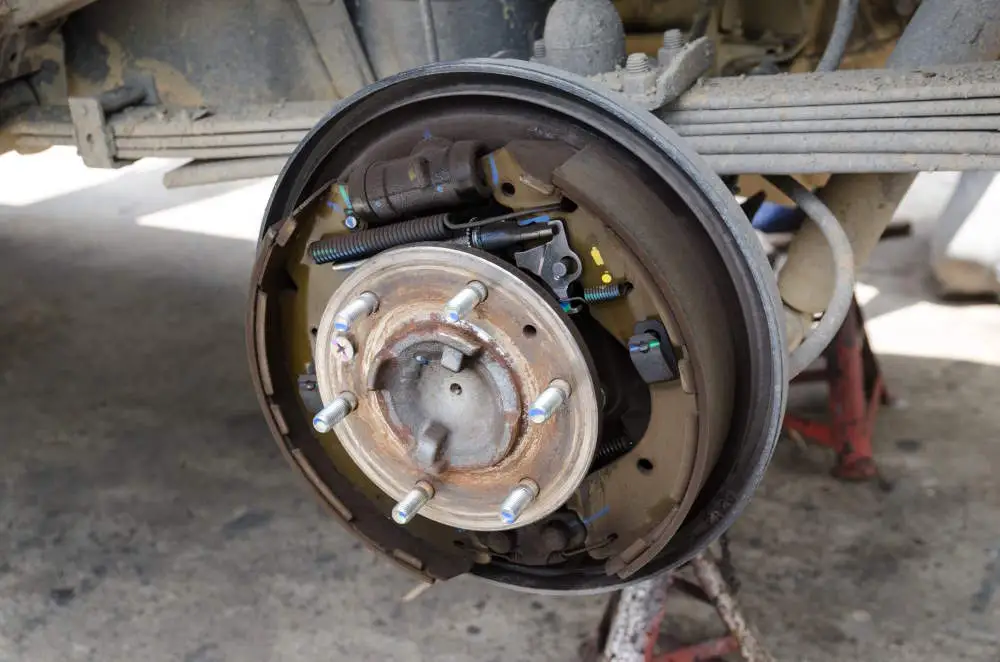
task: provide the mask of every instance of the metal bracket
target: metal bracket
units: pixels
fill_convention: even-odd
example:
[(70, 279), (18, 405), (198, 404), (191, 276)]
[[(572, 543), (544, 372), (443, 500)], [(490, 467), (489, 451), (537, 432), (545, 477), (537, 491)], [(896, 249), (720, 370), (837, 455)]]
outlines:
[(582, 264), (579, 258), (572, 250), (568, 243), (564, 226), (561, 221), (550, 221), (549, 225), (555, 231), (552, 239), (540, 246), (514, 254), (516, 265), (540, 277), (553, 291), (560, 300), (568, 298), (568, 287), (582, 275)]
[(628, 344), (629, 356), (640, 375), (646, 383), (653, 383), (674, 380), (679, 376), (677, 362), (666, 329), (661, 322), (654, 320), (645, 320), (636, 324), (634, 328), (634, 335), (630, 337)]
[(621, 69), (593, 76), (592, 79), (613, 91), (620, 93), (631, 101), (648, 110), (655, 110), (672, 102), (694, 85), (700, 77), (709, 71), (715, 60), (715, 45), (709, 37), (701, 37), (685, 45), (672, 55), (666, 65), (656, 70), (631, 72)]
[(310, 414), (310, 416), (322, 410), (324, 405), (319, 390), (314, 368), (311, 363), (307, 365), (306, 372), (298, 376), (297, 383), (299, 394), (304, 406)]
[(105, 113), (98, 99), (90, 97), (70, 97), (68, 101), (78, 152), (87, 166), (101, 168), (114, 168), (121, 164), (115, 160), (116, 151), (113, 135), (106, 121)]
[(101, 168), (115, 168), (123, 164), (115, 158), (117, 151), (114, 135), (107, 121), (107, 115), (146, 100), (150, 93), (145, 87), (138, 85), (125, 85), (102, 93), (99, 97), (70, 97), (68, 101), (78, 152), (87, 166)]

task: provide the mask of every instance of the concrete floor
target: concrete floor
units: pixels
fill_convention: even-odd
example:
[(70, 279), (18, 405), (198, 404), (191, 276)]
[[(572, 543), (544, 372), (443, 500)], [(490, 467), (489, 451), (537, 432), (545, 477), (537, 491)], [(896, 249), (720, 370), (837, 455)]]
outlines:
[[(409, 578), (365, 550), (326, 516), (281, 459), (258, 413), (247, 375), (242, 337), (243, 309), (256, 227), (270, 182), (165, 192), (157, 182), (169, 164), (151, 160), (115, 173), (87, 171), (63, 150), (29, 157), (0, 156), (0, 563), (0, 660), (181, 660), (192, 662), (283, 660), (574, 660), (605, 605), (601, 597), (556, 598), (515, 593), (465, 579), (443, 584), (404, 604), (399, 599), (414, 586)], [(926, 302), (925, 245), (919, 236), (880, 247), (880, 263), (866, 278), (872, 334), (892, 388), (910, 407), (886, 412), (878, 419), (878, 459), (890, 486), (841, 484), (828, 477), (829, 458), (822, 450), (783, 444), (757, 498), (733, 531), (732, 546), (745, 606), (779, 660), (1000, 660), (1000, 414), (1000, 306), (948, 307)], [(666, 622), (671, 632), (708, 632), (716, 625), (705, 611), (676, 599)]]

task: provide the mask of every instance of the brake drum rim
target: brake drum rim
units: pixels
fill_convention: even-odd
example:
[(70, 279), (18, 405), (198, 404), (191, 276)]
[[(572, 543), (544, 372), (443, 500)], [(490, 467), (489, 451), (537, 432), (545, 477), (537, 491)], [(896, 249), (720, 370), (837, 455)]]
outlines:
[[(585, 479), (596, 451), (600, 422), (594, 369), (587, 350), (560, 309), (537, 286), (513, 268), (480, 251), (429, 244), (420, 244), (391, 249), (372, 257), (347, 277), (331, 296), (317, 329), (316, 373), (321, 396), (327, 404), (344, 390), (352, 390), (359, 402), (357, 410), (332, 428), (339, 442), (362, 471), (381, 490), (398, 501), (420, 478), (435, 485), (436, 495), (418, 514), (448, 526), (479, 531), (512, 530), (540, 520), (564, 504)], [(445, 472), (438, 480), (414, 468), (402, 479), (400, 465), (412, 464), (402, 444), (382, 445), (379, 449), (397, 454), (379, 461), (365, 450), (372, 444), (364, 438), (363, 428), (381, 424), (386, 428), (369, 432), (390, 434), (378, 392), (361, 390), (358, 379), (364, 380), (382, 346), (372, 347), (364, 339), (376, 334), (380, 341), (397, 335), (386, 326), (400, 322), (390, 314), (379, 315), (393, 293), (379, 294), (379, 279), (435, 267), (453, 274), (456, 293), (469, 280), (482, 280), (490, 291), (480, 309), (488, 310), (492, 294), (494, 307), (505, 299), (520, 300), (530, 311), (538, 336), (524, 342), (540, 342), (547, 336), (557, 344), (557, 350), (569, 355), (568, 365), (535, 370), (503, 325), (471, 315), (472, 321), (461, 321), (458, 327), (479, 335), (484, 342), (503, 336), (499, 349), (528, 372), (515, 375), (521, 389), (519, 400), (524, 414), (530, 401), (555, 377), (571, 382), (572, 392), (565, 405), (545, 424), (529, 424), (525, 415), (521, 415), (520, 432), (511, 453), (490, 468)], [(358, 347), (358, 354), (350, 364), (335, 359), (330, 342), (337, 334), (332, 325), (338, 309), (362, 291), (374, 291), (380, 298), (379, 312), (357, 323), (349, 336)], [(513, 524), (503, 524), (498, 515), (503, 497), (524, 477), (539, 483), (539, 495)], [(462, 491), (476, 489), (468, 483), (478, 478), (496, 481), (494, 498), (476, 512), (447, 506), (459, 502)], [(568, 462), (551, 474), (523, 464), (554, 443), (553, 436), (564, 445), (558, 448)], [(445, 328), (457, 326), (442, 319), (445, 299), (420, 304), (441, 311), (441, 323)], [(462, 271), (457, 264), (477, 264), (478, 271)], [(570, 427), (569, 440), (564, 437), (567, 423)]]

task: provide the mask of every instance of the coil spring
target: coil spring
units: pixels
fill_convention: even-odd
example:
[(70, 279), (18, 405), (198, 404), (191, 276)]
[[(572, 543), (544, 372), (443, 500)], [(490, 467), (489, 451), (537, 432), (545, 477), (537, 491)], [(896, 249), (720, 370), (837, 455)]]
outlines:
[(337, 235), (315, 241), (309, 247), (309, 254), (316, 264), (351, 261), (369, 257), (387, 249), (411, 243), (427, 241), (443, 240), (451, 237), (451, 230), (447, 227), (448, 214), (437, 214), (429, 216), (378, 227), (353, 233)]
[(625, 296), (631, 291), (633, 287), (631, 283), (627, 281), (619, 281), (596, 287), (585, 288), (583, 292), (583, 298), (586, 303), (599, 303), (614, 300)]
[(594, 464), (599, 465), (604, 465), (624, 455), (634, 447), (635, 444), (629, 437), (621, 436), (616, 438), (602, 442), (596, 451)]

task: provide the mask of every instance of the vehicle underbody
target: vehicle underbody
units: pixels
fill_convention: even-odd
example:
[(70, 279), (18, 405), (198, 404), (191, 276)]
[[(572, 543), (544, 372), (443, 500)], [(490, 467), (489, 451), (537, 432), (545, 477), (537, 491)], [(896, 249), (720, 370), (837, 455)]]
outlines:
[[(854, 266), (864, 262), (917, 171), (1000, 170), (1000, 6), (981, 0), (558, 0), (553, 2), (467, 0), (226, 0), (218, 2), (10, 1), (0, 7), (0, 151), (75, 145), (88, 166), (111, 168), (151, 155), (193, 159), (164, 178), (169, 187), (278, 174), (253, 267), (247, 326), (251, 373), (265, 417), (283, 453), (342, 524), (383, 555), (430, 582), (468, 573), (508, 586), (541, 591), (605, 591), (676, 568), (728, 529), (754, 492), (778, 438), (789, 380), (819, 356), (851, 306)], [(777, 271), (748, 220), (765, 197), (800, 208), (807, 217)]]

